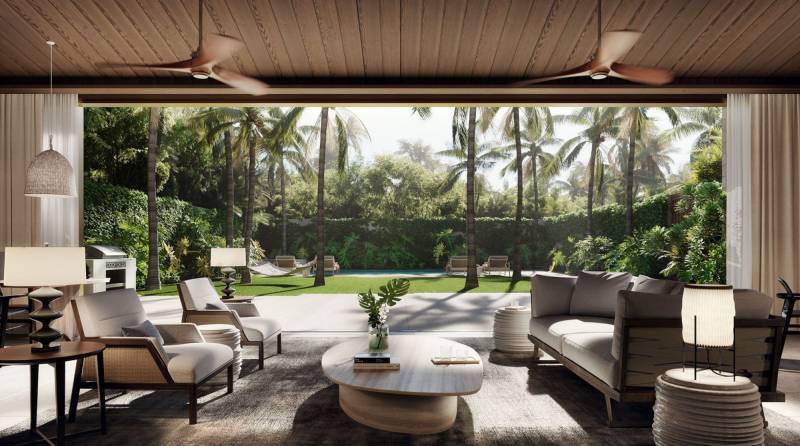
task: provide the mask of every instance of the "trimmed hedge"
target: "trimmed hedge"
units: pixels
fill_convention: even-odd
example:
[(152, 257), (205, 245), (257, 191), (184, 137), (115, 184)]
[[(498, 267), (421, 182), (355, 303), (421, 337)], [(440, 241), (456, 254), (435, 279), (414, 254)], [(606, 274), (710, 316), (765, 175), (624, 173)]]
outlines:
[[(452, 231), (456, 254), (462, 253), (464, 220), (459, 218), (407, 219), (383, 220), (353, 219), (330, 219), (326, 221), (326, 251), (335, 256), (343, 268), (364, 269), (379, 269), (440, 268), (447, 259), (447, 254), (436, 263), (433, 252), (440, 234), (448, 230)], [(566, 246), (568, 238), (580, 239), (585, 236), (586, 228), (585, 211), (535, 220), (523, 219), (523, 240), (527, 242), (523, 249), (523, 262), (526, 267), (547, 268), (549, 263), (548, 255), (552, 249)], [(476, 238), (479, 260), (483, 260), (488, 255), (511, 255), (514, 238), (514, 218), (476, 218)], [(634, 207), (635, 227), (640, 231), (656, 226), (666, 226), (668, 218), (668, 194), (659, 194), (636, 203)], [(289, 222), (287, 230), (288, 249), (290, 254), (313, 257), (315, 249), (316, 232), (313, 220), (294, 220)], [(624, 239), (625, 215), (623, 206), (609, 205), (594, 211), (594, 222), (597, 234), (602, 234), (617, 244)], [(270, 258), (280, 251), (281, 241), (280, 225), (260, 226), (256, 236)]]

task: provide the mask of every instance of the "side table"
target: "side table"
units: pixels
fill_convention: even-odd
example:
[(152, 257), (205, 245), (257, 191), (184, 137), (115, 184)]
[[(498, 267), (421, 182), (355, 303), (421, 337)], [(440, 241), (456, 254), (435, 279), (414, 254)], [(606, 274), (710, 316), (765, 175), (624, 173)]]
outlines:
[[(100, 343), (78, 341), (80, 342), (60, 342), (60, 351), (43, 353), (31, 353), (31, 345), (21, 345), (0, 349), (0, 365), (28, 365), (30, 369), (30, 433), (37, 435), (48, 444), (61, 446), (65, 444), (65, 438), (98, 431), (105, 435), (107, 431), (107, 426), (105, 406), (105, 391), (103, 361), (103, 352), (106, 346)], [(96, 356), (98, 393), (100, 412), (100, 428), (67, 434), (65, 430), (66, 421), (65, 410), (65, 362), (75, 360), (81, 361), (90, 356)], [(38, 387), (39, 366), (43, 364), (52, 365), (55, 369), (56, 420), (57, 426), (57, 435), (54, 443), (38, 429), (37, 422)], [(73, 401), (69, 401), (71, 406), (76, 405), (77, 401), (73, 394)], [(79, 372), (75, 375), (79, 381)]]
[[(240, 376), (242, 365), (242, 358), (241, 335), (239, 329), (232, 325), (224, 324), (208, 324), (204, 325), (198, 325), (199, 330), (203, 336), (206, 342), (221, 344), (230, 347), (233, 351), (233, 360), (232, 364), (233, 370), (233, 379), (236, 380)], [(219, 374), (208, 382), (215, 384), (223, 384), (227, 383), (227, 376), (224, 374)]]
[(531, 316), (531, 308), (524, 306), (509, 306), (496, 310), (494, 318), (494, 336), (495, 348), (499, 351), (507, 353), (533, 353), (535, 350), (535, 345), (527, 338)]
[(735, 381), (729, 376), (720, 376), (709, 370), (700, 371), (697, 375), (697, 380), (693, 380), (693, 368), (669, 370), (657, 378), (654, 412), (653, 434), (656, 445), (708, 444), (753, 445), (764, 444), (764, 422), (761, 404), (761, 396), (757, 386), (745, 377), (737, 376)]

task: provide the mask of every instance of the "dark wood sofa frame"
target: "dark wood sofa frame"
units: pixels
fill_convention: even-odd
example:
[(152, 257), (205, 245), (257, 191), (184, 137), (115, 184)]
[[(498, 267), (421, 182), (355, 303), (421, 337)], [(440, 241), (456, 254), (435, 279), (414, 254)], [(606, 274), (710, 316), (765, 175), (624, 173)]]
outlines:
[[(608, 426), (613, 427), (628, 427), (619, 417), (619, 405), (626, 403), (650, 403), (655, 401), (655, 381), (658, 375), (669, 369), (681, 367), (683, 362), (682, 324), (680, 319), (631, 319), (625, 318), (622, 325), (623, 337), (616, 386), (611, 386), (534, 336), (529, 334), (530, 341), (539, 349), (551, 356), (555, 360), (538, 360), (537, 363), (560, 363), (603, 394), (605, 398)], [(764, 402), (785, 402), (785, 394), (777, 390), (777, 382), (783, 321), (780, 317), (771, 316), (767, 319), (736, 320), (735, 324), (737, 344), (736, 359), (737, 375), (749, 377), (758, 386)], [(732, 357), (722, 357), (722, 367), (730, 367)], [(657, 346), (658, 357), (647, 354)], [(686, 354), (686, 365), (691, 366), (691, 354)]]

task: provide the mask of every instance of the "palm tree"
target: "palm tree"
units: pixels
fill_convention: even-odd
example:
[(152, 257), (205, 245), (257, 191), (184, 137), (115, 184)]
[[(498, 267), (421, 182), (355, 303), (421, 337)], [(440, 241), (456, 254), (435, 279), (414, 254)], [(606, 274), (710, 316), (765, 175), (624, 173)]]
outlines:
[(563, 166), (568, 167), (574, 163), (583, 149), (589, 146), (590, 150), (588, 163), (586, 168), (588, 177), (587, 192), (587, 232), (589, 236), (593, 235), (593, 202), (595, 190), (595, 179), (597, 156), (600, 146), (608, 136), (614, 136), (617, 132), (619, 107), (582, 107), (572, 114), (558, 116), (553, 118), (558, 122), (569, 123), (585, 127), (575, 136), (565, 141), (558, 152), (558, 158)]
[(287, 254), (287, 229), (288, 221), (286, 201), (286, 160), (303, 174), (307, 174), (310, 168), (305, 151), (306, 147), (298, 122), (304, 110), (303, 106), (284, 109), (275, 107), (269, 109), (267, 117), (271, 126), (265, 138), (267, 152), (271, 155), (270, 158), (278, 161), (280, 178), (281, 214), (282, 227), (281, 242), (282, 254)]
[[(511, 171), (515, 172), (517, 181), (516, 194), (515, 223), (515, 238), (512, 256), (513, 271), (512, 276), (512, 281), (517, 281), (521, 279), (522, 216), (523, 210), (523, 177), (524, 173), (523, 164), (525, 157), (522, 151), (523, 139), (531, 134), (538, 135), (547, 134), (552, 135), (553, 129), (552, 116), (548, 108), (524, 108), (524, 128), (521, 128), (520, 107), (510, 107), (501, 119), (501, 127), (504, 138), (514, 141), (512, 145), (504, 147), (507, 150), (513, 147), (514, 157), (513, 165), (506, 166), (501, 174)], [(538, 188), (536, 184), (537, 169), (536, 164), (537, 155), (533, 143), (528, 154), (532, 171), (532, 177), (534, 193), (534, 213), (538, 215)]]
[(674, 127), (670, 132), (670, 137), (674, 139), (679, 139), (691, 135), (696, 135), (693, 144), (693, 148), (695, 151), (713, 143), (715, 139), (721, 137), (722, 133), (723, 119), (723, 108), (719, 107), (682, 107), (675, 110), (680, 118), (680, 124)]
[(398, 151), (401, 155), (405, 155), (414, 162), (421, 165), (432, 172), (439, 172), (443, 166), (441, 162), (434, 157), (433, 148), (428, 144), (424, 143), (420, 138), (413, 141), (402, 139), (398, 141)]
[(157, 206), (156, 196), (157, 194), (157, 179), (156, 174), (158, 155), (158, 134), (161, 111), (160, 107), (151, 107), (149, 113), (148, 151), (147, 160), (147, 189), (148, 229), (148, 271), (146, 285), (146, 290), (155, 290), (161, 288), (159, 269), (159, 252)]
[(638, 175), (640, 182), (646, 186), (649, 193), (656, 193), (665, 187), (674, 161), (671, 155), (676, 151), (672, 144), (672, 134), (669, 132), (661, 133), (651, 132), (643, 136), (638, 167)]
[[(651, 117), (648, 115), (649, 107), (625, 107), (621, 112), (618, 137), (627, 139), (627, 156), (625, 178), (625, 187), (626, 193), (625, 197), (626, 219), (626, 235), (632, 235), (634, 223), (633, 219), (634, 183), (634, 167), (636, 163), (636, 145), (637, 141), (641, 140), (643, 134), (649, 131), (654, 124)], [(659, 107), (658, 109), (664, 113), (670, 121), (673, 127), (677, 126), (680, 120), (674, 108), (670, 107)]]
[(326, 165), (326, 153), (329, 148), (337, 148), (337, 171), (342, 172), (346, 169), (350, 150), (360, 151), (360, 141), (365, 138), (369, 139), (369, 134), (361, 120), (352, 112), (344, 108), (322, 107), (319, 118), (316, 125), (304, 129), (308, 134), (308, 145), (312, 146), (316, 139), (319, 139), (319, 154), (317, 176), (317, 219), (316, 223), (317, 235), (317, 263), (314, 286), (325, 286), (324, 272), (325, 238), (324, 225), (325, 219), (324, 196), (324, 181)]
[(189, 125), (200, 132), (203, 140), (209, 145), (213, 145), (221, 141), (224, 146), (225, 158), (225, 173), (226, 231), (226, 247), (233, 247), (234, 231), (234, 209), (235, 205), (234, 188), (234, 160), (233, 139), (234, 131), (238, 129), (237, 121), (231, 121), (231, 115), (224, 110), (214, 107), (201, 110), (189, 119)]

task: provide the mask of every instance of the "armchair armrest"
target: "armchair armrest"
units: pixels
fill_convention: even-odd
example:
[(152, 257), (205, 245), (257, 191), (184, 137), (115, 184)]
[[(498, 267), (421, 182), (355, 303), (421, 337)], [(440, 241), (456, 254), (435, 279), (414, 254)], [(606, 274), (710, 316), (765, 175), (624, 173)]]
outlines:
[(261, 316), (257, 308), (253, 303), (238, 302), (236, 303), (227, 303), (226, 306), (231, 310), (237, 313), (239, 317), (256, 317)]
[(164, 339), (165, 345), (195, 343), (201, 343), (205, 341), (202, 335), (194, 323), (177, 323), (173, 324), (155, 324), (155, 326)]
[[(112, 337), (87, 338), (83, 340), (97, 342), (105, 344), (104, 361), (105, 378), (107, 383), (168, 383), (172, 381), (167, 368), (168, 358), (165, 351), (153, 338), (145, 337), (121, 337)], [(91, 357), (84, 360), (83, 377), (87, 380), (95, 379), (95, 359)]]
[(198, 325), (215, 324), (225, 324), (232, 325), (241, 330), (243, 330), (238, 314), (233, 310), (186, 310), (183, 314), (183, 322), (190, 322)]

